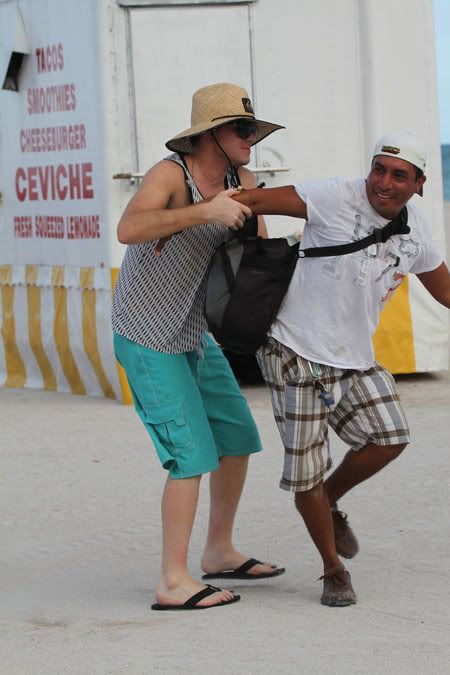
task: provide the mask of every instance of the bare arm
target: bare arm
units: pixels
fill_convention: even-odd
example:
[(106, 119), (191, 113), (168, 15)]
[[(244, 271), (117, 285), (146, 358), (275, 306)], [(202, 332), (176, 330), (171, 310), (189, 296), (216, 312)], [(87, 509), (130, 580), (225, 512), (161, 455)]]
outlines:
[(184, 180), (178, 166), (172, 162), (164, 160), (154, 166), (145, 176), (138, 190), (127, 206), (118, 224), (117, 235), (120, 242), (126, 244), (140, 243), (159, 239), (204, 223), (213, 222), (231, 228), (241, 227), (244, 221), (251, 213), (249, 208), (232, 200), (231, 196), (235, 192), (230, 190), (221, 192), (209, 202), (203, 202), (193, 205), (185, 206), (185, 191)]
[(262, 214), (269, 215), (283, 215), (307, 219), (307, 208), (305, 203), (298, 195), (293, 186), (281, 186), (283, 187), (260, 189), (245, 190), (233, 196), (233, 199), (250, 207), (253, 213), (258, 215)]
[(444, 261), (439, 267), (432, 271), (419, 274), (416, 275), (429, 293), (441, 304), (450, 309), (450, 273)]

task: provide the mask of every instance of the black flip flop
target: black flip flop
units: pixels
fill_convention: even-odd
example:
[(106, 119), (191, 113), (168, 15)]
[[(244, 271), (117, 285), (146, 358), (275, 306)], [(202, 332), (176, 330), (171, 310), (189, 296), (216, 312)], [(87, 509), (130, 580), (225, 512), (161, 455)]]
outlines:
[(285, 568), (277, 568), (271, 572), (267, 572), (258, 574), (249, 574), (248, 571), (256, 565), (259, 564), (266, 564), (252, 557), (235, 570), (226, 570), (213, 573), (204, 574), (201, 578), (205, 580), (217, 578), (224, 579), (241, 579), (250, 580), (270, 578), (282, 575), (285, 571)]
[(206, 588), (190, 597), (183, 605), (167, 605), (156, 603), (151, 606), (152, 610), (164, 611), (169, 610), (194, 610), (209, 609), (213, 607), (218, 607), (234, 603), (240, 600), (241, 595), (235, 595), (229, 600), (225, 600), (209, 606), (199, 606), (197, 603), (203, 599), (217, 592), (223, 590), (207, 584)]

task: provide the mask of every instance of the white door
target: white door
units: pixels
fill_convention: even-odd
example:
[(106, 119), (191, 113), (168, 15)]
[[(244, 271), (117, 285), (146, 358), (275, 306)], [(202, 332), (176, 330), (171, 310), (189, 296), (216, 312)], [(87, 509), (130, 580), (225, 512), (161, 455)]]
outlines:
[(137, 144), (139, 170), (143, 171), (169, 153), (164, 146), (165, 142), (174, 135), (190, 127), (190, 113), (192, 94), (198, 88), (216, 82), (233, 82), (246, 88), (252, 98), (251, 54), (248, 7), (244, 5), (219, 6), (179, 6), (135, 8), (131, 10), (131, 36), (136, 108)]
[[(132, 68), (134, 80), (138, 171), (143, 172), (170, 152), (163, 146), (167, 140), (190, 126), (190, 114), (192, 94), (197, 88), (216, 82), (231, 82), (242, 86), (248, 91), (256, 112), (262, 119), (269, 119), (259, 107), (254, 95), (257, 90), (254, 77), (253, 20), (253, 5), (200, 5), (130, 8), (130, 25)], [(285, 132), (277, 132), (261, 142), (253, 150), (249, 168), (264, 167), (265, 171), (256, 173), (258, 184), (262, 181), (269, 187), (287, 180), (286, 173), (269, 173), (266, 168), (274, 166), (277, 170), (286, 165), (283, 146), (279, 136)], [(300, 221), (273, 216), (266, 219), (271, 235), (290, 234), (299, 228)], [(267, 67), (272, 70), (276, 61)], [(265, 99), (271, 94), (265, 91)]]

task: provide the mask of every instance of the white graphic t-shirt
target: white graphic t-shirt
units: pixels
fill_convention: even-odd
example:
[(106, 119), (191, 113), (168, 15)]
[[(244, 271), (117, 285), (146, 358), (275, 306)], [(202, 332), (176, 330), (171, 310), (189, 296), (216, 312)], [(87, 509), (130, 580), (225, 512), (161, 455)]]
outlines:
[[(430, 231), (416, 207), (407, 203), (409, 234), (395, 235), (385, 243), (379, 243), (352, 254), (335, 257), (303, 258), (299, 259), (287, 294), (271, 331), (272, 336), (309, 360), (345, 369), (365, 370), (373, 366), (374, 358), (372, 339), (382, 309), (408, 272), (419, 273), (433, 270), (441, 264), (443, 257), (433, 242)], [(377, 214), (368, 201), (364, 177), (350, 182), (340, 177), (296, 185), (296, 191), (307, 206), (308, 219), (303, 232), (301, 248), (330, 246), (348, 243), (365, 237), (390, 222)]]

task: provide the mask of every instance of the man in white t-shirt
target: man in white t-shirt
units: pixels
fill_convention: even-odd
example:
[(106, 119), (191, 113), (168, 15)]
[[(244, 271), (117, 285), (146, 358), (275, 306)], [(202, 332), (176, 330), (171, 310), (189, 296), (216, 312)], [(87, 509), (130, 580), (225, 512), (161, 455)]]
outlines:
[[(353, 487), (376, 473), (399, 455), (409, 442), (409, 431), (392, 375), (374, 361), (372, 339), (382, 308), (409, 271), (414, 273), (437, 301), (450, 309), (450, 274), (441, 254), (433, 243), (430, 231), (418, 209), (409, 201), (414, 194), (422, 194), (426, 161), (422, 142), (410, 132), (394, 132), (382, 137), (375, 146), (370, 172), (366, 179), (348, 180), (337, 178), (271, 189), (246, 191), (235, 197), (258, 214), (279, 214), (306, 218), (301, 249), (345, 244), (367, 236), (401, 214), (403, 228), (388, 240), (351, 254), (334, 257), (303, 258), (297, 265), (288, 291), (267, 342), (258, 352), (258, 359), (265, 379), (271, 391), (274, 413), (286, 451), (281, 487), (295, 493), (295, 503), (323, 560), (324, 566), (322, 604), (343, 607), (357, 602), (350, 577), (339, 557), (352, 558), (358, 551), (358, 544), (345, 516), (337, 507), (338, 500)], [(324, 477), (331, 464), (328, 443), (328, 425), (351, 447), (340, 466), (328, 477)]]

